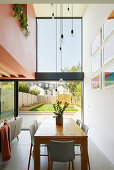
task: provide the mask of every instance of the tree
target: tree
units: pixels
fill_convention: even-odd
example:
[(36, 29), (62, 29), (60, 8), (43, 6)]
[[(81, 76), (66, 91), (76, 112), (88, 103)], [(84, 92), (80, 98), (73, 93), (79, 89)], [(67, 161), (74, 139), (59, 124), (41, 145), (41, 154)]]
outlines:
[(82, 83), (80, 81), (76, 88), (75, 93), (73, 97), (74, 100), (76, 104), (81, 104), (81, 100), (82, 88)]
[[(76, 104), (76, 101), (80, 101), (81, 99), (81, 82), (79, 81), (66, 81), (64, 85), (62, 86), (67, 89), (68, 89), (71, 94), (72, 94), (73, 98), (73, 99), (75, 102)], [(80, 62), (77, 66), (73, 66), (69, 69), (70, 68), (66, 68), (62, 69), (62, 72), (77, 72), (81, 71), (81, 69)]]
[(19, 91), (19, 92), (28, 93), (35, 95), (38, 95), (40, 92), (36, 89), (34, 89), (30, 90), (30, 87), (26, 84), (28, 83), (23, 82), (19, 82), (19, 89), (18, 87)]
[(32, 89), (31, 91), (30, 89), (30, 94), (36, 95), (41, 94), (39, 93), (41, 92), (36, 89)]
[(30, 89), (30, 87), (26, 84), (28, 83), (23, 82), (19, 82), (19, 92), (29, 93)]
[(12, 83), (5, 83), (1, 84), (2, 86), (2, 88), (9, 89), (9, 90), (13, 90), (14, 88), (14, 83), (10, 82)]
[(67, 67), (66, 67), (63, 69), (60, 70), (63, 72), (80, 72), (81, 71), (81, 67), (79, 62), (77, 66), (75, 66), (75, 65), (70, 68), (70, 69)]

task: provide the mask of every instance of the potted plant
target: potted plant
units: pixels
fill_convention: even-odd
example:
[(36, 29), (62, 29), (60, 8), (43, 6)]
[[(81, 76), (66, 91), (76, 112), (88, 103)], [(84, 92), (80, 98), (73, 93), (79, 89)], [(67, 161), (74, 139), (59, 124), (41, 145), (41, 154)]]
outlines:
[(65, 102), (63, 106), (62, 105), (61, 106), (62, 102), (57, 100), (57, 102), (58, 103), (54, 104), (53, 105), (55, 111), (54, 112), (56, 116), (56, 124), (58, 125), (62, 125), (63, 123), (63, 114), (67, 107), (68, 107), (69, 103)]

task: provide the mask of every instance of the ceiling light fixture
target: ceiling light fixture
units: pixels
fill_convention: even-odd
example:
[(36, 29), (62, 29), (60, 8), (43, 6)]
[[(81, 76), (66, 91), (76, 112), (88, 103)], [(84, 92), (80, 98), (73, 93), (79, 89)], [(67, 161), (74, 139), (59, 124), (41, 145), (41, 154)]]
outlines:
[[(57, 17), (56, 20), (56, 73), (57, 71), (57, 50), (58, 52), (57, 48), (58, 50), (57, 41)], [(55, 88), (56, 95), (57, 93), (57, 80), (56, 82), (56, 90)], [(56, 18), (57, 16), (57, 3), (56, 5)], [(57, 99), (57, 95), (56, 96), (56, 101)]]
[(71, 37), (75, 36), (74, 35), (74, 31), (73, 24), (73, 3), (72, 6), (72, 26), (71, 33)]
[(64, 37), (63, 33), (63, 4), (60, 4), (60, 16), (62, 19), (60, 19), (60, 35), (61, 33), (60, 37), (63, 42)]
[(69, 11), (70, 10), (69, 5), (68, 3), (68, 6), (67, 11)]
[(51, 4), (52, 15), (52, 19), (54, 19), (55, 15), (54, 12), (54, 4), (52, 2)]

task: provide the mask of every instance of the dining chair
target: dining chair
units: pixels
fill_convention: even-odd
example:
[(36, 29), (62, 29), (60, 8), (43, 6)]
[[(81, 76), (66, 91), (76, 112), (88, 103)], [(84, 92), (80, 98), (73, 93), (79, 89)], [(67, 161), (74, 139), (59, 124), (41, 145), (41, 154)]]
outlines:
[[(30, 133), (31, 141), (30, 150), (29, 157), (28, 166), (28, 170), (29, 170), (30, 166), (31, 155), (33, 155), (33, 150), (32, 149), (34, 145), (34, 136), (37, 130), (37, 123), (35, 127), (35, 123), (34, 121), (32, 125), (30, 125)], [(39, 146), (43, 147), (47, 147), (47, 145), (43, 144)], [(48, 154), (42, 154), (39, 156), (48, 156)], [(48, 160), (49, 162), (49, 159)]]
[(77, 119), (76, 122), (80, 127), (82, 123), (83, 122), (79, 119)]
[(82, 123), (81, 128), (86, 134), (87, 136), (89, 128), (86, 124), (85, 124)]
[(70, 170), (70, 162), (72, 162), (72, 169), (74, 170), (74, 163), (75, 155), (74, 146), (74, 142), (72, 141), (68, 141), (62, 142), (64, 141), (60, 142), (62, 141), (51, 141), (49, 145), (48, 145), (49, 161), (49, 169), (52, 170), (53, 166), (53, 162), (55, 161), (56, 162), (69, 162), (68, 166), (68, 170)]
[(30, 133), (31, 141), (30, 150), (29, 157), (28, 166), (28, 170), (29, 170), (30, 165), (31, 155), (33, 155), (32, 150), (33, 145), (34, 147), (34, 139), (35, 129), (35, 125), (33, 124), (31, 125), (30, 126)]
[[(84, 124), (82, 123), (81, 125), (81, 129), (86, 133), (87, 136), (89, 128), (86, 124)], [(88, 164), (89, 170), (90, 170), (90, 166), (89, 155), (88, 156)], [(82, 147), (81, 144), (76, 145), (74, 146), (80, 146), (80, 152), (82, 151)], [(75, 156), (77, 156), (81, 155), (81, 153), (79, 154), (75, 154)]]
[(37, 120), (34, 120), (33, 123), (35, 127), (35, 133), (38, 129), (38, 124)]

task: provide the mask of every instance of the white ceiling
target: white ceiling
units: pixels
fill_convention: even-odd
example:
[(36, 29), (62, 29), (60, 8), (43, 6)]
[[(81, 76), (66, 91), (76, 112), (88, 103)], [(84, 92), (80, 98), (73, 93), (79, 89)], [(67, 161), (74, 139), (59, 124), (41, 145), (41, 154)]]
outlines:
[[(54, 5), (48, 4), (34, 4), (35, 14), (36, 12), (36, 17), (52, 17), (52, 12), (54, 11), (55, 16), (58, 17), (72, 17), (72, 4), (69, 4), (69, 12), (68, 9), (68, 4), (63, 4), (63, 14), (64, 15), (60, 14), (60, 7), (62, 10), (62, 5), (58, 4), (52, 4)], [(87, 7), (87, 4), (73, 4), (73, 17), (83, 17), (85, 11)], [(56, 10), (57, 8), (57, 12), (56, 14)]]
[(69, 3), (83, 4), (83, 3), (88, 4), (114, 4), (114, 0), (0, 0), (0, 4), (16, 4), (14, 3), (21, 4), (31, 4), (36, 3), (37, 5), (37, 3), (41, 4), (45, 4), (53, 2), (54, 3), (63, 3), (63, 4), (67, 3), (71, 2)]

